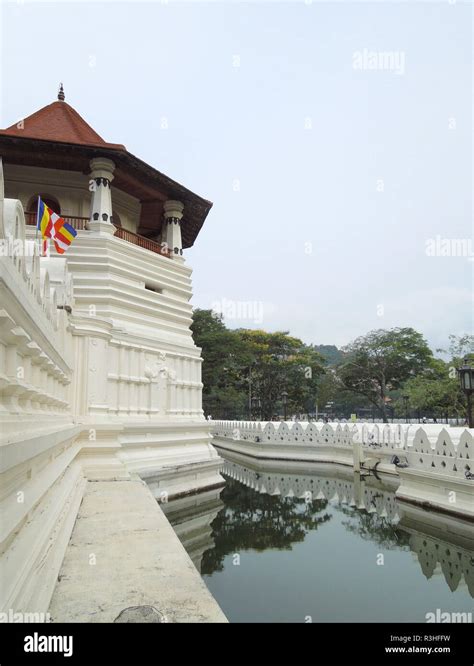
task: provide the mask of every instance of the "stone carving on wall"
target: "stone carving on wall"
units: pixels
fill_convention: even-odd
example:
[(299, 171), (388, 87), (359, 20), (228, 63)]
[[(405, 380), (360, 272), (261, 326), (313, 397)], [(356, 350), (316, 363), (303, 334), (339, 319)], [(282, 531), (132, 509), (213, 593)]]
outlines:
[(157, 357), (145, 366), (144, 374), (149, 381), (149, 401), (148, 408), (150, 415), (159, 413), (166, 414), (168, 408), (170, 397), (170, 383), (176, 379), (176, 372), (167, 367), (166, 363), (166, 353), (160, 352)]

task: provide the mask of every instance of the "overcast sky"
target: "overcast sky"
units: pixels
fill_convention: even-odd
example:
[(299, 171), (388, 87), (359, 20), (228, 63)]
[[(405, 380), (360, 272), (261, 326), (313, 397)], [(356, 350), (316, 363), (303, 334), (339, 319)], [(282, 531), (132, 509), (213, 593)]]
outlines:
[[(472, 6), (458, 1), (426, 2), (174, 2), (2, 2), (2, 70), (0, 127), (5, 127), (56, 99), (58, 83), (64, 81), (66, 99), (106, 140), (125, 144), (127, 149), (215, 204), (194, 246), (186, 255), (194, 271), (194, 305), (201, 307), (223, 305), (229, 325), (289, 330), (307, 342), (341, 345), (375, 327), (412, 326), (423, 333), (434, 347), (446, 346), (448, 333), (473, 332), (472, 278), (474, 263), (468, 256), (430, 256), (445, 240), (464, 239), (464, 248), (472, 234)], [(247, 312), (251, 319), (231, 317)]]

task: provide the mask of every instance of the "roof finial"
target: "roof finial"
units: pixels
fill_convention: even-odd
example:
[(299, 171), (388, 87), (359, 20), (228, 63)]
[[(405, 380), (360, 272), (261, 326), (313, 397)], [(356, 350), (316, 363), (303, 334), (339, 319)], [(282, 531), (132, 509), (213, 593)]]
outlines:
[(63, 101), (65, 100), (65, 95), (63, 87), (63, 83), (60, 83), (60, 86), (58, 94), (58, 100)]

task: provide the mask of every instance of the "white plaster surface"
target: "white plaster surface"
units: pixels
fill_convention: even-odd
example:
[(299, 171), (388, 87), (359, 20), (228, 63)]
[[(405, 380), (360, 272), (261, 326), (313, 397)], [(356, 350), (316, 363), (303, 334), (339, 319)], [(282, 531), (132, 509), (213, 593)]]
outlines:
[(65, 556), (49, 610), (54, 622), (113, 622), (125, 608), (140, 606), (152, 606), (165, 616), (167, 622), (227, 622), (226, 618), (204, 583), (174, 531), (145, 483), (138, 478), (124, 481), (89, 481)]

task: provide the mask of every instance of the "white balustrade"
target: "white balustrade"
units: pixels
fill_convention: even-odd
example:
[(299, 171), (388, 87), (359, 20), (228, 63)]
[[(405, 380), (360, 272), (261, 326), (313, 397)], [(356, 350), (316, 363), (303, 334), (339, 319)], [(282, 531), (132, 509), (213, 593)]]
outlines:
[[(375, 456), (388, 463), (396, 456), (411, 468), (423, 470), (428, 474), (436, 473), (447, 477), (468, 479), (473, 474), (474, 448), (473, 432), (465, 428), (450, 428), (449, 431), (441, 425), (426, 425), (420, 426), (397, 424), (339, 423), (222, 421), (211, 421), (211, 431), (214, 437), (226, 440), (239, 441), (243, 444), (269, 448), (280, 447), (291, 457), (291, 449), (303, 447), (306, 452), (314, 451), (317, 461), (317, 448), (351, 450), (354, 443), (359, 443), (366, 458)], [(392, 471), (396, 473), (396, 467), (392, 463)]]

